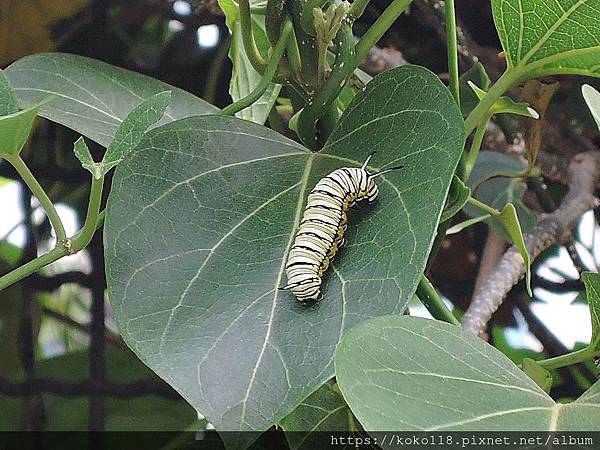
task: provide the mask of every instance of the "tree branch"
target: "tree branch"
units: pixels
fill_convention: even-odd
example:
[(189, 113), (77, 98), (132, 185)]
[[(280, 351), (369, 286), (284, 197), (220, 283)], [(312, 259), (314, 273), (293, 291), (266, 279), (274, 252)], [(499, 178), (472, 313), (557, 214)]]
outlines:
[[(595, 200), (593, 193), (600, 174), (600, 154), (596, 152), (584, 152), (575, 156), (569, 165), (569, 191), (562, 201), (558, 209), (544, 218), (524, 237), (526, 246), (532, 261), (536, 259), (541, 252), (553, 244), (568, 238), (581, 215), (594, 206)], [(524, 276), (524, 262), (515, 246), (511, 246), (505, 253), (494, 270), (480, 289), (476, 292), (472, 302), (462, 319), (462, 323), (465, 330), (478, 335), (484, 332), (486, 324), (498, 308), (509, 291)]]

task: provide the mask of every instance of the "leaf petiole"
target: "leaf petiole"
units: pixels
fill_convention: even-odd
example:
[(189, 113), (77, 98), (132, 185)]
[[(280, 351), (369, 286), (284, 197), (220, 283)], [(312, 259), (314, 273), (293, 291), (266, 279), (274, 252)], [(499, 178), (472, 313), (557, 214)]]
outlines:
[(583, 362), (591, 359), (595, 356), (597, 356), (593, 350), (589, 346), (579, 350), (555, 357), (542, 360), (537, 362), (540, 366), (548, 370), (555, 369)]
[(460, 326), (460, 322), (458, 320), (446, 306), (442, 299), (426, 276), (422, 275), (417, 288), (416, 293), (417, 296), (421, 302), (427, 309), (435, 319), (447, 322), (455, 325)]
[(39, 201), (55, 231), (56, 236), (57, 246), (67, 238), (65, 230), (62, 222), (52, 202), (49, 198), (40, 184), (19, 155), (12, 157), (5, 156), (5, 159), (14, 167), (33, 194)]

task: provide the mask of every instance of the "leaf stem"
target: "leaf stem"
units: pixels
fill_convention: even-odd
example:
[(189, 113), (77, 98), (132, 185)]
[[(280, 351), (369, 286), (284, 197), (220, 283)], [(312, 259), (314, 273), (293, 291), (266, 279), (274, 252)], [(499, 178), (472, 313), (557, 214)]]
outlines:
[(490, 109), (498, 98), (499, 98), (515, 83), (519, 80), (521, 73), (519, 69), (513, 68), (508, 68), (490, 89), (482, 100), (478, 104), (469, 115), (465, 121), (465, 127), (466, 137), (470, 134), (489, 112)]
[(257, 47), (254, 37), (249, 0), (239, 0), (238, 7), (239, 5), (240, 22), (242, 33), (242, 41), (247, 56), (252, 66), (257, 72), (262, 74), (265, 69), (266, 64)]
[(291, 36), (292, 26), (288, 20), (284, 25), (283, 30), (272, 55), (266, 67), (259, 83), (251, 93), (245, 97), (229, 105), (222, 110), (220, 114), (227, 115), (233, 115), (242, 110), (250, 106), (258, 100), (264, 93), (273, 79), (280, 61), (285, 51), (288, 39)]
[(65, 245), (66, 241), (64, 241), (47, 253), (36, 258), (6, 274), (0, 278), (0, 291), (19, 281), (33, 273), (69, 254), (69, 248)]
[(460, 107), (459, 76), (458, 61), (457, 38), (456, 18), (455, 11), (454, 0), (445, 0), (445, 24), (447, 40), (448, 65), (449, 79), (449, 85), (450, 91), (456, 102)]
[(474, 136), (471, 145), (470, 149), (465, 162), (463, 176), (463, 181), (466, 182), (469, 178), (475, 164), (483, 141), (489, 118), (489, 114), (482, 119), (478, 125)]
[(72, 252), (75, 253), (86, 247), (91, 240), (97, 228), (97, 224), (99, 219), (99, 213), (102, 197), (104, 177), (97, 178), (92, 175), (92, 180), (87, 212), (83, 227), (72, 238)]
[(579, 350), (555, 357), (542, 360), (537, 362), (540, 366), (548, 370), (555, 369), (583, 362), (594, 357), (594, 352), (589, 346)]
[(67, 238), (63, 224), (53, 204), (35, 177), (31, 172), (21, 157), (17, 155), (16, 157), (5, 158), (16, 170), (31, 191), (39, 201), (55, 231), (56, 237), (57, 245)]
[(46, 254), (40, 256), (17, 268), (0, 278), (0, 291), (65, 256), (77, 253), (88, 245), (96, 230), (102, 226), (105, 215), (105, 211), (99, 212), (102, 197), (104, 177), (98, 179), (92, 176), (92, 183), (90, 191), (90, 195), (86, 217), (84, 224), (80, 231), (71, 238), (61, 240), (57, 246)]
[(502, 213), (501, 212), (490, 206), (470, 196), (467, 201), (469, 204), (484, 212), (493, 216), (498, 216)]
[(446, 306), (442, 299), (426, 276), (422, 275), (417, 288), (416, 294), (419, 299), (435, 319), (443, 321), (460, 326), (460, 322), (458, 320)]
[(365, 59), (372, 47), (376, 45), (376, 44), (399, 16), (403, 13), (413, 0), (394, 0), (383, 12), (365, 33), (356, 45), (354, 67), (357, 67)]

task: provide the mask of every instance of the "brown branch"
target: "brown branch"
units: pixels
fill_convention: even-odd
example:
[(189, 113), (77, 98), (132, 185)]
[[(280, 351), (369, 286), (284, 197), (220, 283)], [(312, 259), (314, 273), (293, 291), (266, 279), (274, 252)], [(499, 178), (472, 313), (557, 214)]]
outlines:
[[(562, 201), (558, 209), (544, 218), (528, 233), (523, 237), (532, 262), (536, 259), (541, 252), (553, 244), (568, 238), (581, 215), (594, 206), (595, 200), (593, 193), (600, 175), (600, 154), (596, 152), (585, 152), (575, 156), (569, 165), (569, 191)], [(511, 246), (505, 253), (492, 273), (480, 289), (476, 292), (472, 302), (462, 319), (464, 329), (474, 334), (481, 335), (484, 331), (487, 323), (498, 308), (509, 291), (524, 276), (524, 262), (515, 246)]]
[(489, 276), (497, 264), (506, 249), (506, 242), (495, 230), (492, 225), (488, 225), (488, 233), (482, 254), (478, 271), (475, 281), (473, 292), (477, 292)]

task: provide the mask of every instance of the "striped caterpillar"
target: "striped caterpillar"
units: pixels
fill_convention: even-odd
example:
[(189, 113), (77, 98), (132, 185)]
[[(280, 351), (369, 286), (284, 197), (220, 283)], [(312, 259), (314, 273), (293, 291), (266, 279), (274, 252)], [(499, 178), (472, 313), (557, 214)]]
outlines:
[(332, 172), (317, 183), (309, 195), (306, 208), (293, 244), (290, 250), (286, 267), (288, 284), (282, 288), (291, 290), (300, 304), (308, 306), (322, 299), (321, 286), (323, 275), (333, 260), (339, 248), (345, 246), (347, 242), (344, 236), (347, 226), (347, 211), (349, 207), (362, 207), (374, 203), (378, 194), (378, 189), (373, 179), (393, 170), (402, 169), (402, 165), (371, 174), (365, 169), (374, 153), (371, 153), (360, 168), (343, 167)]

